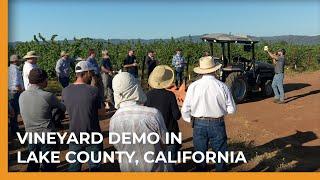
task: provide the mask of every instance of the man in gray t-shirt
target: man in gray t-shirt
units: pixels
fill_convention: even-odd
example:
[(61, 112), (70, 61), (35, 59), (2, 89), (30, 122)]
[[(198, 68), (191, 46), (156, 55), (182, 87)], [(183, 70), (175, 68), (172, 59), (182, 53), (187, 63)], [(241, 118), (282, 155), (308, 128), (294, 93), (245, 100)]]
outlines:
[(274, 54), (269, 51), (267, 51), (269, 55), (273, 60), (273, 64), (275, 65), (274, 71), (275, 69), (275, 74), (273, 79), (272, 86), (275, 95), (274, 98), (275, 98), (274, 101), (276, 103), (283, 104), (284, 102), (284, 92), (283, 83), (284, 75), (285, 57), (285, 53), (286, 53), (285, 49), (281, 49), (275, 54)]

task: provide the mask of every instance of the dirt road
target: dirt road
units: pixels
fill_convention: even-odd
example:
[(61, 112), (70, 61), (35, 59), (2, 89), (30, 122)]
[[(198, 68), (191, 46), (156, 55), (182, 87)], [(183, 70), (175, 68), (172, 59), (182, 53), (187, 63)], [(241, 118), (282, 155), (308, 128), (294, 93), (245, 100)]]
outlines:
[[(244, 152), (248, 161), (248, 164), (230, 164), (230, 171), (320, 171), (320, 75), (320, 71), (315, 72), (291, 75), (285, 75), (286, 104), (276, 104), (272, 102), (272, 98), (263, 99), (256, 94), (249, 98), (247, 102), (238, 105), (238, 110), (236, 114), (226, 118), (226, 124), (230, 150), (240, 150)], [(15, 160), (17, 157), (17, 151), (23, 151), (23, 156), (27, 155), (26, 147), (19, 144), (17, 140), (9, 138), (9, 171), (26, 171), (26, 165), (17, 164)], [(180, 119), (179, 125), (184, 138), (182, 150), (192, 149), (192, 130), (191, 125)], [(177, 165), (177, 171), (194, 171), (194, 164), (188, 163)], [(103, 171), (118, 171), (119, 169), (117, 164), (102, 164)], [(107, 137), (109, 119), (105, 119), (100, 121), (104, 136)], [(59, 166), (58, 171), (65, 171), (68, 165), (64, 161)], [(104, 146), (106, 150), (113, 150), (107, 143)], [(68, 146), (63, 146), (63, 153), (66, 153)], [(67, 129), (68, 125), (67, 119), (64, 123), (64, 128)], [(87, 166), (83, 166), (83, 170), (87, 171)], [(209, 170), (213, 170), (213, 165), (210, 165)]]

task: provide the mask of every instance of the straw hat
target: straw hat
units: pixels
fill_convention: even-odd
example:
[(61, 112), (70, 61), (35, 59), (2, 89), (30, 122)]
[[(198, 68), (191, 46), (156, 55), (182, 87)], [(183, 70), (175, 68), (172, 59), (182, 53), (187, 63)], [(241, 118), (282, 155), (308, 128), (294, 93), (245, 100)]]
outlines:
[(60, 56), (60, 57), (67, 56), (70, 54), (65, 51), (61, 51)]
[(222, 64), (218, 63), (215, 63), (214, 58), (210, 57), (212, 56), (206, 56), (208, 57), (203, 57), (199, 59), (199, 65), (201, 66), (194, 68), (194, 72), (198, 74), (208, 74), (216, 71), (221, 68)]
[(163, 89), (168, 87), (171, 86), (174, 80), (174, 71), (169, 66), (165, 65), (158, 65), (160, 66), (156, 66), (152, 72), (149, 77), (148, 82), (151, 87), (155, 89)]
[(27, 52), (27, 54), (22, 58), (24, 59), (37, 58), (39, 58), (38, 54), (37, 56), (35, 52), (36, 51), (31, 51)]

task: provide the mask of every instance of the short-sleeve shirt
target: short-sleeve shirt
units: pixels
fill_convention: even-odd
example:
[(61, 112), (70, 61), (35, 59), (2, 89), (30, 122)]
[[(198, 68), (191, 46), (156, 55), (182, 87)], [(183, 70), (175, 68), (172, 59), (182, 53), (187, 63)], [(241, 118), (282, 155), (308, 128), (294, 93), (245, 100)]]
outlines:
[(275, 73), (277, 74), (285, 72), (284, 71), (285, 61), (285, 57), (284, 56), (280, 56), (277, 61), (275, 65)]
[(62, 100), (65, 105), (70, 117), (70, 124), (69, 128), (70, 132), (74, 132), (77, 136), (81, 132), (85, 132), (89, 133), (94, 132), (101, 132), (98, 116), (98, 109), (100, 105), (100, 101), (97, 88), (86, 84), (70, 84), (69, 86), (63, 89), (62, 94)]
[(55, 125), (52, 120), (52, 111), (55, 107), (65, 112), (65, 106), (59, 101), (55, 95), (49, 92), (43, 90), (37, 86), (33, 85), (30, 85), (28, 90), (24, 91), (20, 96), (19, 101), (21, 115), (24, 123), (26, 132), (49, 132), (56, 131)]
[(110, 58), (103, 58), (102, 61), (102, 66), (107, 69), (112, 70), (112, 66)]
[[(136, 57), (134, 55), (132, 56), (127, 56), (125, 59), (123, 64), (125, 65), (134, 64), (132, 63), (137, 63)], [(138, 76), (138, 67), (136, 66), (134, 67), (130, 67), (126, 68), (127, 72), (135, 76)]]
[(29, 81), (29, 77), (28, 77), (30, 72), (32, 69), (37, 67), (37, 65), (36, 64), (32, 64), (27, 61), (24, 63), (23, 70), (23, 78), (25, 90), (28, 90), (30, 85)]

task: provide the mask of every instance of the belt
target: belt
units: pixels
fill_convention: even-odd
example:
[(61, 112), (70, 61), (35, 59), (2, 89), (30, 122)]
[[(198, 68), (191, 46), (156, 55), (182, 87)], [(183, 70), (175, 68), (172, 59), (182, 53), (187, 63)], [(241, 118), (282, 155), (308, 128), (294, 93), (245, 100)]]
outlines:
[(210, 117), (193, 117), (197, 120), (204, 120), (209, 121), (220, 120), (224, 118), (224, 116), (216, 118)]

